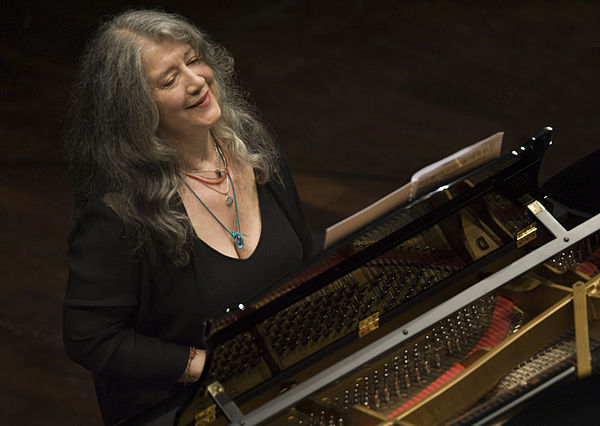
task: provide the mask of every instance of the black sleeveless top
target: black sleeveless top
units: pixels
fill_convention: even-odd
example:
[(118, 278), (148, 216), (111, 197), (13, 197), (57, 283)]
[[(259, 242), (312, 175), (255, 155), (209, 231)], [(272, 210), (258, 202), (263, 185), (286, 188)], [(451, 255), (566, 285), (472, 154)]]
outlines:
[(201, 245), (214, 278), (218, 285), (215, 289), (216, 297), (225, 308), (237, 308), (240, 303), (245, 305), (260, 293), (270, 284), (302, 263), (302, 245), (297, 235), (283, 211), (275, 199), (271, 191), (263, 185), (257, 185), (261, 219), (261, 233), (258, 245), (250, 257), (246, 259), (233, 258), (220, 253), (198, 238), (195, 243)]

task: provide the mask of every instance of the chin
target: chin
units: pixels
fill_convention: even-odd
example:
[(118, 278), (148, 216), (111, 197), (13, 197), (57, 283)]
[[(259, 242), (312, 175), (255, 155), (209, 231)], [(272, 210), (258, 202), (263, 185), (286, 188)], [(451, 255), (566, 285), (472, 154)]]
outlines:
[(209, 121), (211, 122), (207, 125), (210, 127), (211, 127), (218, 122), (221, 117), (221, 112), (220, 107)]

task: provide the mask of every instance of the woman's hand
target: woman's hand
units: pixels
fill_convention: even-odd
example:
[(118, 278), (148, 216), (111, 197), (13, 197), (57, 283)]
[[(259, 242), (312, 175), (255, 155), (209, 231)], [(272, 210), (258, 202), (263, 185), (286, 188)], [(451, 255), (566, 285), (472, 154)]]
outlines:
[(179, 382), (190, 383), (198, 381), (203, 371), (206, 359), (206, 351), (204, 350), (196, 349), (193, 357), (189, 361), (188, 366), (183, 376), (179, 380)]

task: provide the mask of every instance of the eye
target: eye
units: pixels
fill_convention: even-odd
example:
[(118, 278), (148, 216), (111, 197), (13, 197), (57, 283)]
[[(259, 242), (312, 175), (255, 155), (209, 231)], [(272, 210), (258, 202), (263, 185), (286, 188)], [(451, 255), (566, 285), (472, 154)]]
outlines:
[(195, 56), (196, 57), (192, 57), (188, 62), (188, 65), (192, 65), (200, 63), (201, 61), (199, 57)]
[(168, 79), (168, 80), (163, 83), (162, 87), (165, 88), (171, 87), (175, 82), (176, 76), (173, 76)]

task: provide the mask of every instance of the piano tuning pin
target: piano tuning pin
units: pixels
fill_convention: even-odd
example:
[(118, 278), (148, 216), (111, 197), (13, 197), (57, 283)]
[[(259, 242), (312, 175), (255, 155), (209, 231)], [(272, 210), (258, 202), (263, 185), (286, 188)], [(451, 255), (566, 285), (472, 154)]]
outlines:
[(399, 369), (397, 366), (393, 374), (393, 393), (396, 397), (400, 396), (400, 376)]
[(420, 361), (420, 355), (419, 351), (418, 346), (416, 343), (414, 347), (413, 364), (413, 372), (415, 379), (415, 381), (417, 384), (421, 382), (422, 376), (421, 378)]
[(443, 335), (446, 349), (448, 355), (452, 355), (454, 353), (450, 336), (447, 334)]
[(454, 328), (455, 324), (455, 321), (453, 317), (448, 317), (446, 320), (447, 327), (450, 329)]
[(423, 364), (424, 368), (426, 374), (429, 374), (431, 371), (431, 349), (428, 341), (426, 341), (426, 343), (424, 347), (424, 360)]
[(456, 329), (460, 331), (460, 330), (464, 330), (465, 327), (465, 323), (463, 318), (461, 317), (463, 316), (457, 316), (456, 323)]
[(415, 364), (414, 371), (415, 381), (417, 384), (421, 383), (422, 379), (421, 372), (420, 373), (420, 368), (416, 365)]
[(410, 388), (411, 387), (411, 383), (409, 371), (409, 355), (407, 350), (405, 350), (404, 353), (403, 369), (404, 379), (405, 384), (406, 388)]
[(407, 389), (411, 388), (411, 382), (409, 372), (407, 368), (404, 371), (404, 382), (405, 386)]
[(474, 325), (471, 319), (471, 317), (472, 316), (469, 315), (465, 316), (465, 327), (468, 333), (471, 333), (474, 328)]
[(466, 330), (462, 330), (460, 336), (461, 340), (463, 343), (464, 344), (468, 344), (469, 340), (469, 334)]
[(381, 404), (379, 392), (377, 385), (374, 390), (373, 399), (373, 405), (375, 410), (379, 410), (381, 406)]
[(457, 336), (454, 340), (455, 341), (455, 345), (456, 351), (460, 353), (462, 351), (462, 347), (460, 339), (461, 338)]
[(388, 403), (390, 400), (389, 381), (389, 377), (388, 372), (384, 373), (383, 386), (383, 399), (385, 403)]

